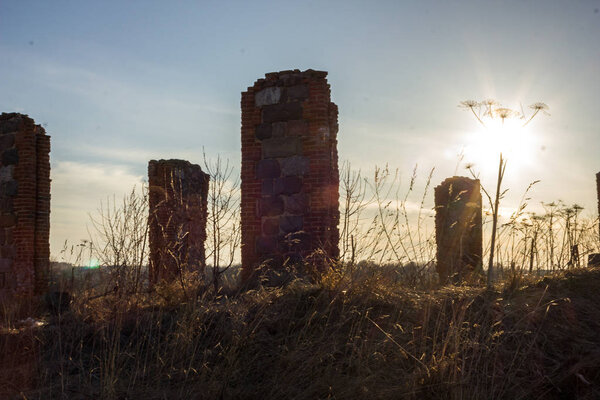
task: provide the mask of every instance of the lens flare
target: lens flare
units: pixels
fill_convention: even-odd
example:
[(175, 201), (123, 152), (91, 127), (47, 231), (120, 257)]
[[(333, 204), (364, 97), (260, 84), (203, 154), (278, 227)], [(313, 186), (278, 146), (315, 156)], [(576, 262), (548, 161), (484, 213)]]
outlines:
[(523, 127), (523, 121), (519, 119), (496, 119), (486, 121), (486, 126), (477, 131), (465, 133), (464, 144), (464, 161), (473, 164), (474, 169), (486, 174), (497, 170), (500, 152), (514, 170), (531, 165), (535, 162), (536, 137), (528, 126)]

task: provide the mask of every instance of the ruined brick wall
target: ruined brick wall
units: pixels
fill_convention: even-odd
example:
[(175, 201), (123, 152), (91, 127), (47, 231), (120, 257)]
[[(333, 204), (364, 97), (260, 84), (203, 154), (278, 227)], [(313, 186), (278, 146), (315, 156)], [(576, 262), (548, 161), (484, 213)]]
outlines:
[(479, 180), (456, 176), (445, 180), (434, 191), (436, 213), (435, 222), (436, 228), (437, 262), (436, 266), (441, 282), (445, 284), (448, 280), (459, 282), (481, 266), (482, 260), (482, 200)]
[(50, 137), (46, 135), (44, 129), (27, 116), (15, 113), (3, 113), (0, 117), (0, 292), (27, 295), (43, 293), (47, 288), (49, 276), (50, 185)]
[(600, 233), (600, 173), (599, 171), (596, 175), (597, 192), (598, 206), (599, 224), (599, 235)]
[(154, 284), (161, 280), (172, 281), (182, 271), (203, 270), (205, 263), (205, 251), (204, 244), (206, 237), (207, 203), (209, 176), (201, 170), (200, 166), (181, 160), (151, 160), (148, 165), (149, 187), (149, 243), (150, 257), (149, 282)]
[(243, 92), (241, 101), (242, 119), (241, 223), (242, 227), (242, 279), (246, 281), (261, 262), (271, 260), (274, 266), (280, 265), (286, 260), (295, 262), (314, 253), (318, 249), (323, 250), (324, 254), (334, 258), (338, 256), (339, 186), (337, 144), (337, 106), (330, 101), (330, 87), (326, 80), (327, 72), (309, 70), (302, 72), (294, 70), (270, 73)]

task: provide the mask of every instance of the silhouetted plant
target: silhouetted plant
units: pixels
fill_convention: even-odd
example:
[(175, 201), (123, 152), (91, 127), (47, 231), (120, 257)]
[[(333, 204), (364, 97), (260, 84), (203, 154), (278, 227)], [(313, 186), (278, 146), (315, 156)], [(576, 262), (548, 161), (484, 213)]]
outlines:
[[(526, 125), (541, 111), (547, 114), (548, 105), (541, 103), (535, 103), (529, 107), (535, 111), (528, 119), (525, 115), (524, 111), (520, 112), (502, 106), (496, 101), (492, 99), (488, 99), (481, 102), (470, 100), (460, 102), (459, 107), (469, 109), (483, 127), (487, 127), (483, 119), (486, 117), (490, 119), (499, 118), (504, 126), (505, 119), (512, 118), (518, 118), (526, 121), (521, 126)], [(502, 181), (504, 177), (507, 160), (503, 158), (502, 152), (500, 150), (498, 173), (496, 184), (496, 192), (493, 204), (490, 196), (486, 191), (485, 193), (489, 200), (492, 208), (492, 226), (490, 250), (490, 254), (488, 266), (488, 287), (492, 285), (493, 273), (493, 267), (498, 217), (498, 211), (500, 200), (506, 191), (501, 192)]]
[(89, 215), (92, 227), (90, 247), (94, 242), (92, 254), (97, 257), (100, 265), (108, 267), (113, 277), (112, 285), (116, 288), (123, 288), (127, 291), (137, 292), (142, 282), (142, 271), (148, 260), (148, 197), (147, 188), (144, 184), (139, 192), (135, 186), (129, 194), (124, 196), (121, 202), (117, 202), (114, 197), (101, 204), (96, 213)]
[(212, 275), (211, 279), (215, 294), (218, 293), (222, 275), (231, 268), (239, 254), (241, 239), (240, 210), (240, 185), (239, 178), (234, 178), (235, 170), (231, 164), (219, 156), (214, 160), (208, 160), (203, 152), (203, 161), (205, 172), (209, 174), (210, 180), (208, 195), (208, 208), (206, 258), (212, 260)]
[(341, 247), (340, 258), (342, 262), (349, 261), (350, 265), (354, 265), (358, 254), (357, 247), (361, 234), (360, 229), (361, 223), (361, 219), (365, 210), (371, 201), (366, 199), (367, 194), (367, 190), (366, 180), (363, 178), (360, 170), (356, 171), (352, 170), (349, 162), (344, 162), (340, 170), (340, 174), (341, 220), (340, 241)]
[(459, 107), (470, 110), (473, 115), (482, 126), (486, 127), (485, 118), (493, 119), (498, 117), (503, 123), (507, 119), (511, 119), (515, 118), (524, 121), (522, 125), (523, 127), (527, 125), (541, 112), (546, 115), (551, 115), (546, 111), (550, 108), (545, 103), (539, 102), (530, 105), (527, 107), (533, 111), (531, 115), (527, 116), (521, 105), (521, 111), (514, 110), (503, 106), (500, 103), (493, 99), (487, 99), (480, 102), (473, 100), (467, 100), (459, 102)]

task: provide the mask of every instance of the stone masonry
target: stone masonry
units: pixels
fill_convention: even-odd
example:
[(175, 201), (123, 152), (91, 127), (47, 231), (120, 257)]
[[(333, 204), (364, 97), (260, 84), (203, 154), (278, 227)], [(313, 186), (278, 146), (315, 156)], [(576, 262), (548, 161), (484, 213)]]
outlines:
[(15, 113), (2, 113), (0, 117), (0, 294), (30, 295), (43, 293), (47, 289), (49, 276), (50, 184), (50, 139), (43, 128), (26, 115)]
[(199, 165), (192, 164), (187, 161), (170, 159), (172, 160), (151, 160), (148, 165), (149, 185), (149, 241), (150, 257), (149, 278), (150, 284), (155, 284), (162, 280), (172, 281), (183, 271), (190, 271), (203, 270), (205, 263), (205, 253), (204, 244), (206, 237), (207, 205), (207, 198), (209, 182), (209, 175), (203, 172)]
[(242, 94), (241, 104), (242, 114), (242, 165), (241, 178), (242, 200), (242, 280), (247, 281), (261, 263), (269, 261), (272, 267), (279, 267), (286, 261), (295, 263), (320, 251), (320, 261), (314, 264), (319, 269), (323, 270), (325, 257), (337, 258), (338, 254), (339, 186), (337, 144), (337, 106), (330, 101), (330, 87), (326, 80), (327, 72), (310, 70), (302, 72), (298, 70), (268, 73)]
[(482, 200), (479, 180), (454, 176), (443, 181), (440, 185), (436, 187), (434, 193), (436, 214), (435, 221), (436, 228), (437, 260), (436, 267), (441, 283), (453, 282), (458, 283), (480, 268), (482, 261)]

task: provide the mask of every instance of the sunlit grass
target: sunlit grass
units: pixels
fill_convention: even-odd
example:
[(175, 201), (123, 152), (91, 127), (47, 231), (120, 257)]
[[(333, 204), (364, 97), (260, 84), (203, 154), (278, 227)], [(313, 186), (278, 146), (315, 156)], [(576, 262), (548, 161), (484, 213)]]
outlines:
[[(242, 399), (262, 399), (367, 398), (398, 399), (442, 398), (471, 399), (507, 398), (595, 398), (600, 370), (598, 327), (600, 308), (596, 294), (600, 279), (599, 270), (575, 270), (549, 278), (509, 277), (490, 290), (475, 286), (410, 289), (397, 279), (395, 268), (366, 265), (351, 269), (339, 264), (315, 283), (300, 279), (282, 287), (259, 287), (253, 290), (214, 297), (208, 294), (188, 303), (179, 284), (162, 287), (156, 294), (108, 295), (99, 298), (86, 291), (77, 293), (70, 311), (44, 317), (49, 324), (33, 327), (15, 324), (24, 337), (19, 343), (36, 343), (34, 352), (14, 352), (13, 366), (28, 364), (30, 385), (20, 398), (35, 399), (55, 398)], [(17, 343), (14, 334), (2, 344)]]
[[(229, 399), (262, 399), (367, 398), (387, 399), (598, 398), (600, 379), (599, 298), (600, 270), (579, 268), (587, 254), (598, 250), (597, 221), (581, 218), (581, 207), (549, 202), (545, 215), (528, 214), (520, 205), (499, 228), (495, 278), (488, 289), (476, 281), (440, 287), (434, 266), (435, 242), (429, 221), (432, 211), (426, 200), (432, 174), (423, 177), (423, 193), (414, 193), (420, 179), (416, 172), (404, 183), (393, 169), (377, 168), (373, 177), (365, 177), (348, 166), (341, 171), (341, 260), (333, 261), (324, 275), (306, 275), (290, 269), (286, 285), (248, 287), (240, 285), (237, 265), (228, 270), (215, 286), (210, 274), (184, 273), (178, 281), (147, 290), (145, 267), (138, 262), (113, 268), (105, 265), (84, 274), (70, 269), (56, 279), (54, 288), (71, 292), (70, 311), (54, 303), (53, 314), (29, 304), (3, 303), (1, 325), (11, 335), (25, 338), (20, 342), (0, 336), (8, 364), (29, 373), (16, 380), (13, 367), (0, 376), (0, 398), (3, 386), (28, 399), (62, 398)], [(123, 205), (140, 210), (146, 202), (131, 197)], [(74, 260), (84, 259), (90, 247), (81, 247)], [(579, 258), (575, 264), (570, 245), (579, 245)], [(138, 219), (120, 220), (124, 227)], [(42, 324), (28, 324), (29, 315)], [(138, 274), (125, 273), (139, 267)], [(103, 249), (101, 241), (94, 248)]]

